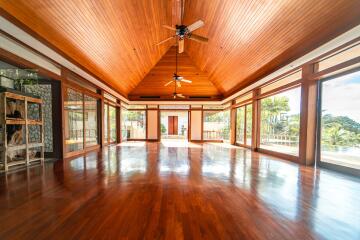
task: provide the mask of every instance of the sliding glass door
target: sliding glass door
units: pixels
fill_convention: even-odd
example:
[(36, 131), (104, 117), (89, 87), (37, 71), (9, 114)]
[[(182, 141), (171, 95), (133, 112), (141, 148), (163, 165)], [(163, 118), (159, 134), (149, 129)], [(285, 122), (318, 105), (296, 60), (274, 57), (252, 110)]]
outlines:
[(295, 156), (299, 155), (300, 120), (300, 105), (301, 91), (300, 87), (295, 87), (297, 88), (277, 93), (268, 97), (262, 98), (260, 101), (260, 142), (260, 148), (271, 151)]
[(105, 144), (107, 144), (116, 143), (117, 139), (117, 133), (116, 114), (116, 107), (113, 106), (109, 104), (104, 104), (104, 134)]
[(338, 166), (360, 170), (360, 85), (360, 71), (344, 75), (321, 82), (321, 108), (319, 112), (320, 118), (320, 125), (319, 132), (320, 137), (319, 152), (319, 156), (320, 164)]
[(236, 115), (236, 142), (237, 144), (246, 146), (251, 147), (252, 137), (252, 104), (248, 104), (237, 108)]
[(78, 89), (70, 87), (66, 87), (64, 94), (64, 107), (63, 111), (64, 117), (64, 140), (65, 155), (70, 156), (76, 154), (84, 150), (93, 148), (99, 145), (98, 118), (98, 103), (99, 99), (93, 96), (88, 95)]
[(220, 141), (229, 142), (230, 138), (230, 110), (219, 111), (209, 110), (203, 112), (203, 140), (210, 141)]

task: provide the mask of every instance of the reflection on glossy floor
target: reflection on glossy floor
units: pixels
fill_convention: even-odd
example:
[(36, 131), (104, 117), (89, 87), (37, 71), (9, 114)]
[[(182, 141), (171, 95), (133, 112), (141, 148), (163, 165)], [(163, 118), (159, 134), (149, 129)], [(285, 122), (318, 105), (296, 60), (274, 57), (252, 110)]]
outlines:
[(221, 144), (197, 144), (187, 143), (180, 146), (138, 142), (109, 147), (101, 153), (94, 153), (66, 162), (47, 163), (44, 168), (36, 167), (0, 176), (0, 239), (184, 239), (342, 239), (360, 239), (360, 180), (325, 170), (317, 171), (243, 149)]

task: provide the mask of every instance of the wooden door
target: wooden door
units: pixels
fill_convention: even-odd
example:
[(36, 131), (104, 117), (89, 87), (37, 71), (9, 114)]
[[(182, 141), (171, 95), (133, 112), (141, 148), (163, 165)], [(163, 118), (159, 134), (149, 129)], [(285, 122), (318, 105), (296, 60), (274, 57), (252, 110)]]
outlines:
[(168, 116), (168, 135), (177, 135), (178, 133), (178, 116)]
[(173, 116), (173, 135), (178, 135), (178, 116)]

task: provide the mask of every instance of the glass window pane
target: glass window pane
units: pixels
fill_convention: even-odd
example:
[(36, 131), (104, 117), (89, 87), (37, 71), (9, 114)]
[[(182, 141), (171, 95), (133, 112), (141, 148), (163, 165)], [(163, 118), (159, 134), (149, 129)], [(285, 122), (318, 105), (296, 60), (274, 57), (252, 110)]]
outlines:
[(251, 146), (252, 138), (252, 106), (253, 105), (249, 104), (247, 105), (246, 106), (246, 145)]
[(83, 94), (67, 87), (64, 104), (64, 114), (65, 124), (64, 128), (65, 132), (65, 151), (70, 152), (79, 150), (83, 149), (83, 127), (84, 129), (83, 122)]
[(265, 93), (290, 83), (294, 82), (301, 79), (302, 77), (302, 70), (298, 70), (298, 71), (291, 73), (288, 75), (268, 85), (263, 86), (260, 90), (261, 94)]
[(260, 148), (267, 149), (273, 151), (280, 152), (297, 156), (299, 151), (299, 139), (300, 117), (300, 99), (301, 95), (300, 91), (300, 87), (299, 87), (262, 99), (261, 100), (261, 109)]
[(122, 135), (123, 139), (145, 139), (146, 137), (146, 111), (138, 110), (123, 110), (122, 113)]
[(327, 69), (343, 62), (345, 62), (354, 58), (360, 56), (360, 43), (358, 42), (348, 47), (344, 50), (342, 50), (339, 52), (335, 53), (331, 56), (320, 61), (319, 60), (318, 67), (318, 71), (321, 71)]
[(235, 101), (236, 104), (243, 102), (252, 98), (253, 96), (253, 92), (250, 92), (237, 98)]
[(321, 161), (359, 169), (360, 169), (360, 112), (359, 108), (360, 104), (360, 72), (356, 72), (354, 73), (345, 75), (322, 83), (321, 135)]
[(225, 110), (227, 111), (204, 111), (203, 115), (204, 119), (203, 118), (204, 123), (203, 130), (203, 139), (206, 140), (222, 140), (229, 141), (230, 135), (230, 110)]
[(109, 105), (108, 104), (104, 104), (104, 139), (105, 143), (108, 143), (109, 142), (108, 127), (108, 109)]
[(84, 117), (85, 125), (85, 132), (86, 146), (90, 146), (97, 145), (98, 143), (98, 132), (97, 111), (97, 99), (86, 95), (84, 95), (85, 107), (85, 113)]
[(127, 134), (128, 132), (126, 128), (126, 117), (128, 113), (127, 114), (128, 110), (126, 108), (122, 107), (121, 110), (121, 135), (122, 141), (126, 141), (128, 138), (128, 134)]
[(245, 106), (243, 106), (238, 108), (237, 107), (236, 118), (236, 142), (239, 144), (244, 144), (244, 133), (245, 115)]
[(109, 128), (110, 142), (116, 142), (117, 135), (116, 134), (116, 108), (112, 106), (109, 106)]

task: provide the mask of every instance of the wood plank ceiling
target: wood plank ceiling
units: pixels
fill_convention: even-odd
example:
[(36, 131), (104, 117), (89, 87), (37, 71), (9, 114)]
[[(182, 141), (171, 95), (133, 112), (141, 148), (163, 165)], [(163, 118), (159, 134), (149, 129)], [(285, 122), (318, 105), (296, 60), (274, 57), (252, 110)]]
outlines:
[(360, 0), (338, 0), (334, 1), (324, 0), (256, 0), (234, 1), (213, 0), (209, 1), (203, 0), (190, 0), (185, 2), (185, 13), (184, 24), (187, 25), (199, 19), (203, 19), (206, 25), (195, 33), (210, 38), (208, 45), (200, 44), (193, 41), (186, 43), (186, 51), (200, 69), (207, 72), (210, 79), (225, 96), (229, 95), (262, 77), (287, 64), (336, 36), (346, 31), (360, 23)]
[[(129, 97), (131, 99), (136, 99), (141, 96), (160, 96), (166, 98), (168, 95), (171, 99), (171, 95), (174, 91), (174, 85), (173, 83), (167, 86), (163, 86), (167, 83), (172, 80), (173, 73), (175, 72), (175, 57), (177, 49), (174, 45), (169, 50), (131, 93)], [(181, 83), (181, 87), (177, 89), (177, 92), (187, 96), (194, 96), (201, 97), (207, 96), (211, 97), (220, 95), (218, 90), (208, 78), (207, 74), (198, 69), (193, 63), (189, 56), (185, 52), (178, 55), (178, 74), (186, 79), (191, 80), (192, 84), (186, 83)]]
[(167, 37), (167, 33), (160, 25), (164, 24), (171, 24), (172, 18), (172, 6), (171, 1), (161, 0), (133, 0), (92, 1), (88, 0), (82, 1), (68, 0), (64, 1), (54, 0), (26, 0), (0, 1), (0, 7), (6, 12), (22, 23), (59, 50), (81, 65), (125, 96), (134, 89), (137, 85), (168, 49), (171, 43), (158, 46), (154, 44)]
[[(279, 1), (263, 0), (186, 0), (184, 24), (189, 24), (201, 18), (206, 25), (194, 33), (210, 38), (208, 45), (186, 40), (185, 51), (200, 70), (204, 72), (219, 91), (215, 91), (213, 87), (207, 89), (208, 95), (221, 93), (226, 96), (266, 75), (360, 23), (360, 0), (339, 0), (335, 1), (323, 0), (283, 0)], [(171, 31), (161, 28), (162, 24), (174, 25), (179, 19), (179, 13), (173, 11), (180, 0), (135, 0), (85, 1), (25, 0), (9, 1), (0, 0), (0, 13), (11, 16), (67, 56), (126, 96), (138, 94), (144, 86), (153, 88), (156, 94), (168, 94), (168, 89), (161, 90), (164, 83), (163, 79), (159, 79), (149, 86), (149, 82), (151, 78), (148, 74), (173, 43), (172, 41), (158, 47), (154, 44), (172, 35)], [(195, 85), (191, 88), (186, 87), (186, 93), (190, 95), (198, 94), (199, 90)]]

